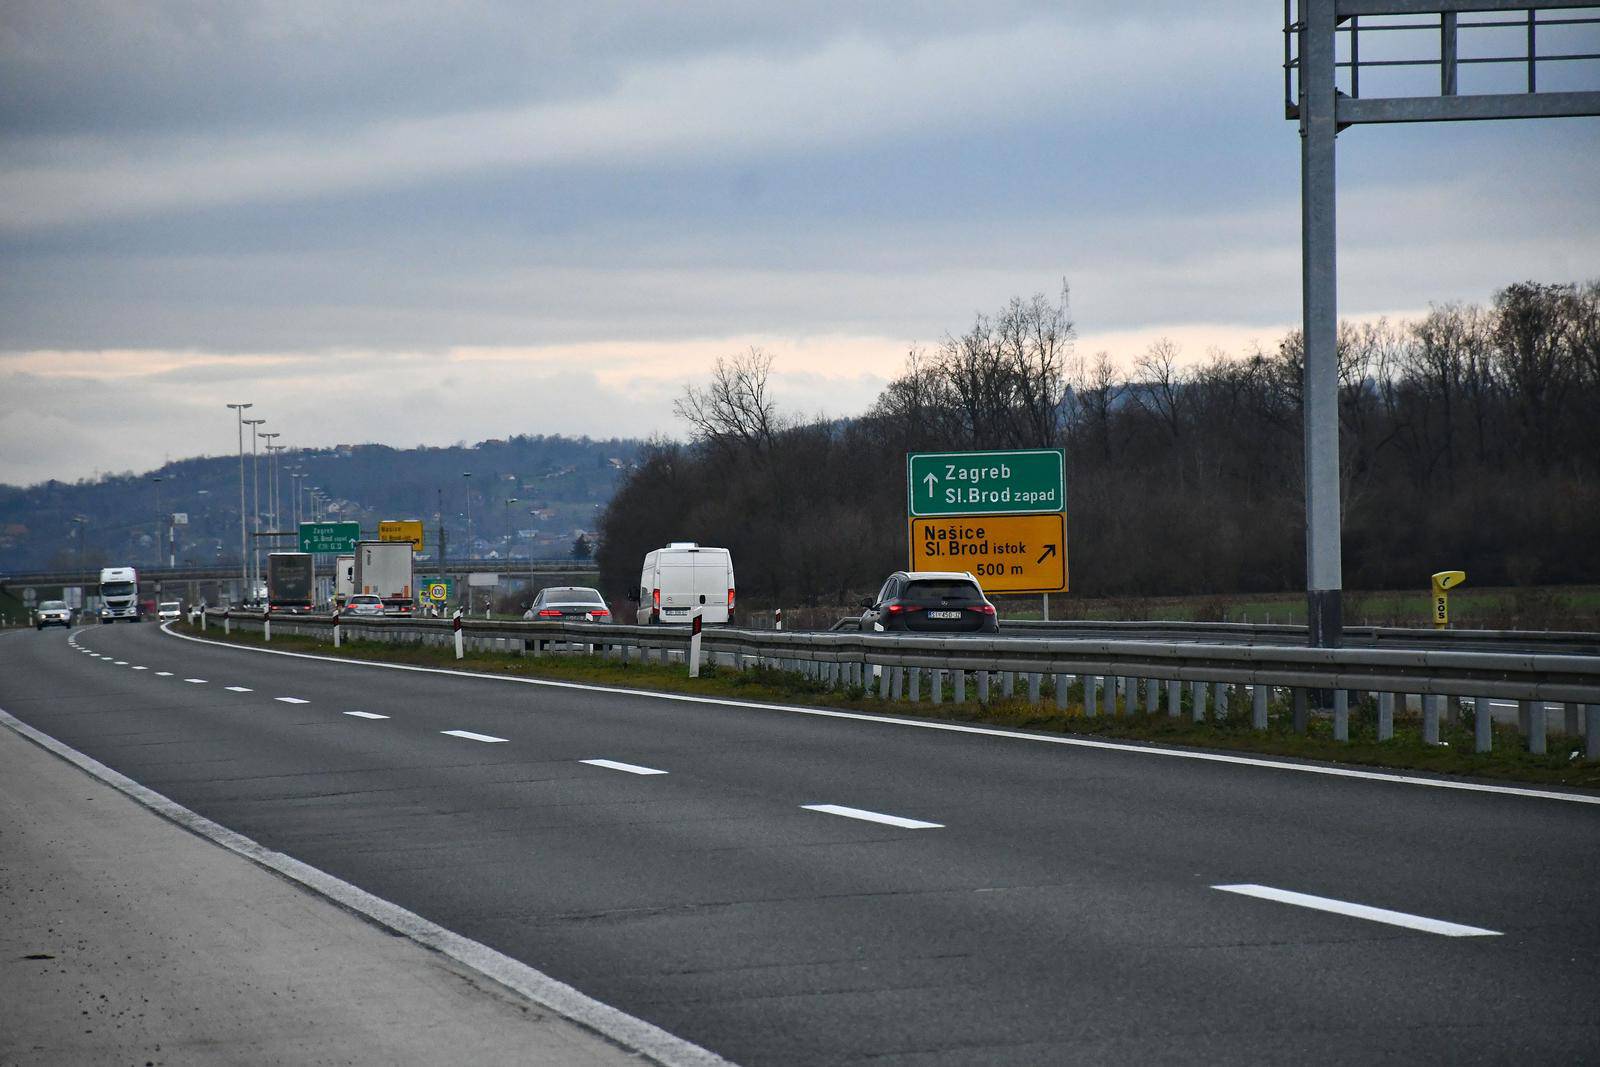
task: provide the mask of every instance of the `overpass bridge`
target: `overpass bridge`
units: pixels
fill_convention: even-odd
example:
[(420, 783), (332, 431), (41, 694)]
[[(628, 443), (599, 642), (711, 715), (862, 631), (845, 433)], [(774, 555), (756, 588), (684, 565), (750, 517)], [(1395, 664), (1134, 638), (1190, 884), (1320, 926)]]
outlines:
[[(244, 601), (240, 562), (224, 562), (170, 566), (138, 566), (141, 596), (180, 597), (191, 603), (236, 603)], [(598, 577), (598, 565), (592, 560), (506, 558), (502, 559), (454, 560), (441, 563), (418, 561), (416, 575), (451, 577), (460, 580), (471, 574), (500, 574), (503, 582), (594, 584)], [(0, 612), (6, 599), (24, 604), (27, 590), (34, 590), (34, 600), (59, 598), (64, 588), (80, 587), (90, 596), (98, 582), (100, 567), (92, 567), (31, 571), (0, 571)], [(318, 560), (317, 577), (333, 577), (334, 557)]]

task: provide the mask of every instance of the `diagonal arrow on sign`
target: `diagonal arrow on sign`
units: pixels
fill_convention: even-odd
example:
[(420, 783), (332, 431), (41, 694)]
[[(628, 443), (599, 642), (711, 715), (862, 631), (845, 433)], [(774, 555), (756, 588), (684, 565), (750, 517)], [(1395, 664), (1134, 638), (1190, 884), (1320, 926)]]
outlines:
[(1036, 565), (1043, 563), (1044, 560), (1056, 555), (1057, 551), (1057, 544), (1047, 544), (1044, 552), (1040, 555), (1036, 561)]

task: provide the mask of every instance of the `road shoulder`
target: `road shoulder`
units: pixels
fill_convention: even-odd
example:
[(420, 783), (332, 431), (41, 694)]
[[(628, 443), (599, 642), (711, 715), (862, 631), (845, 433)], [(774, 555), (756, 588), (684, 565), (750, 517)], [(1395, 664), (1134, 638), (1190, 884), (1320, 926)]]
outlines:
[(356, 1062), (506, 1062), (572, 1064), (638, 1064), (641, 1058), (447, 957), (395, 935), (209, 841), (191, 834), (6, 728), (0, 730), (0, 915), (0, 1004), (5, 1004), (0, 1062)]

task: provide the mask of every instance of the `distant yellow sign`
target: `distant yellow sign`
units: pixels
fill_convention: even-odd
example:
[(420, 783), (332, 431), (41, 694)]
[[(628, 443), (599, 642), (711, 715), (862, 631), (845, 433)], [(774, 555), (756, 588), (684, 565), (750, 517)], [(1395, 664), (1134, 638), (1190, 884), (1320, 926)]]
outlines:
[(914, 518), (910, 520), (910, 570), (969, 571), (987, 593), (1055, 593), (1068, 591), (1068, 579), (1064, 513), (1037, 515), (1011, 515), (974, 518)]
[(422, 551), (424, 546), (423, 533), (423, 523), (417, 520), (395, 521), (380, 521), (378, 529), (379, 540), (392, 542), (401, 541), (410, 541), (414, 551)]

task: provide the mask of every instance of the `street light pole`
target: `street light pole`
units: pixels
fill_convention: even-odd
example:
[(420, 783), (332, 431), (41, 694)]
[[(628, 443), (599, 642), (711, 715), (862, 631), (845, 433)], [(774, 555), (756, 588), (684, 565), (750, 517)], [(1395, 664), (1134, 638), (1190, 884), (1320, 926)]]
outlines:
[(260, 528), (259, 495), (259, 467), (257, 445), (259, 433), (257, 428), (267, 420), (263, 418), (243, 420), (252, 427), (252, 450), (251, 455), (253, 504), (252, 511), (252, 529), (256, 535), (251, 554), (253, 561), (254, 584), (251, 590), (252, 596), (261, 583), (260, 548), (259, 540)]
[(470, 485), (471, 472), (463, 472), (465, 483), (467, 538), (468, 557), (469, 563), (474, 557), (474, 543), (471, 510)]
[(238, 427), (240, 485), (240, 525), (241, 547), (241, 586), (240, 591), (241, 601), (245, 598), (249, 584), (247, 543), (245, 517), (244, 464), (242, 443), (243, 421), (243, 410), (252, 407), (252, 403), (229, 403), (227, 407), (236, 411), (239, 420)]
[(277, 505), (277, 467), (276, 450), (280, 447), (275, 444), (275, 439), (282, 435), (278, 432), (262, 432), (259, 436), (268, 443), (263, 446), (269, 456), (269, 512), (272, 521), (271, 530), (277, 530), (280, 522)]
[(152, 475), (150, 479), (154, 487), (156, 522), (153, 539), (156, 566), (160, 567), (161, 553), (161, 539), (160, 534), (162, 524), (161, 520), (160, 483), (165, 479), (161, 476)]

